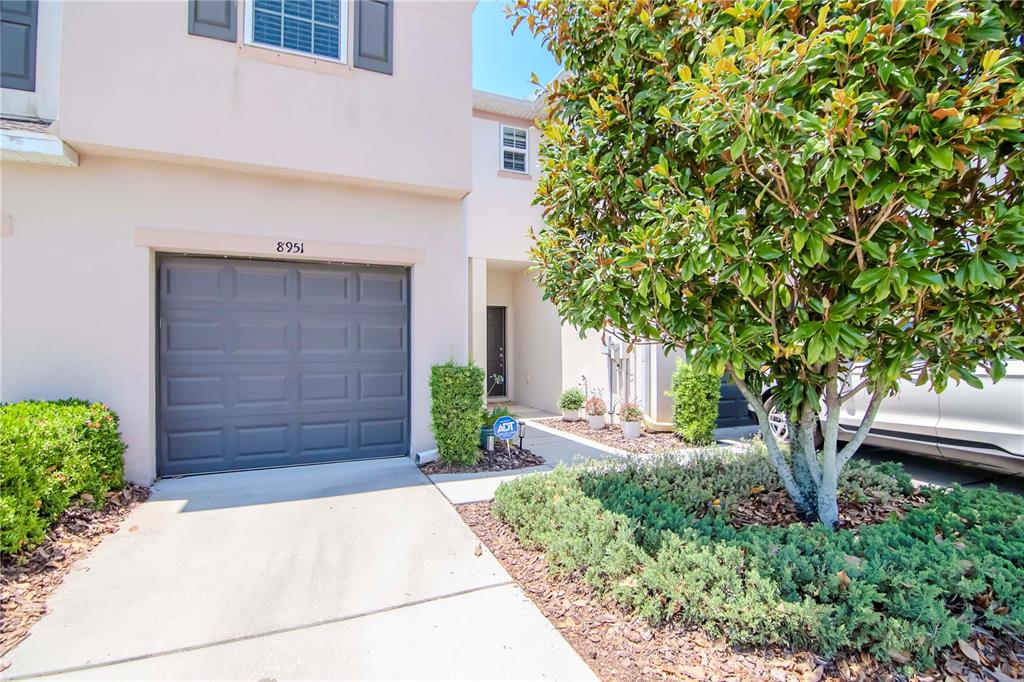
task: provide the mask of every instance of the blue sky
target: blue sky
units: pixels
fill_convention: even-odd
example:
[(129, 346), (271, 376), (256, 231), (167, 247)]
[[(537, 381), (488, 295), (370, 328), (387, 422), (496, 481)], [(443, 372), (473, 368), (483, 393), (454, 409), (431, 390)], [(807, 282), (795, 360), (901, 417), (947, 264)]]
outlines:
[(504, 12), (506, 1), (480, 0), (474, 12), (473, 21), (473, 88), (515, 97), (532, 97), (535, 93), (535, 87), (530, 82), (531, 72), (536, 73), (542, 84), (548, 82), (558, 73), (559, 69), (553, 57), (528, 30), (524, 22), (513, 37), (511, 33), (512, 22), (506, 18)]

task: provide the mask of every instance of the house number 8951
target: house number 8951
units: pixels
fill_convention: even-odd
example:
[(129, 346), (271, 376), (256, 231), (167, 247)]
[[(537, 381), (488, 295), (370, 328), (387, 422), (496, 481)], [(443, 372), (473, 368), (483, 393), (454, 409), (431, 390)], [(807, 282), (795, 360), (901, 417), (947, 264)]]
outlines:
[(282, 253), (296, 253), (300, 254), (304, 253), (304, 242), (280, 241), (277, 244), (277, 252)]

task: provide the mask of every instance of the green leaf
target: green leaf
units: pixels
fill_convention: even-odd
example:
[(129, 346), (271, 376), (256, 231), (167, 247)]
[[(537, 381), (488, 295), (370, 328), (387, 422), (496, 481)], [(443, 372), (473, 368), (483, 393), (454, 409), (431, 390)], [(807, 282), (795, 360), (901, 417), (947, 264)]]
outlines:
[(709, 187), (716, 185), (722, 180), (731, 174), (733, 168), (729, 166), (725, 166), (705, 176), (705, 185)]
[(936, 147), (928, 146), (926, 148), (929, 158), (934, 165), (945, 170), (952, 170), (953, 166), (954, 152), (952, 146), (946, 146)]
[(738, 160), (743, 153), (746, 146), (746, 135), (740, 135), (730, 147), (730, 151), (733, 161)]
[(1006, 366), (1004, 362), (998, 358), (994, 358), (991, 363), (988, 372), (994, 383), (999, 381), (1006, 375)]
[(756, 255), (760, 258), (766, 260), (771, 260), (779, 258), (783, 255), (783, 252), (771, 245), (763, 242), (756, 245), (754, 249)]
[(928, 199), (921, 195), (915, 192), (908, 191), (904, 193), (904, 198), (907, 203), (916, 208), (923, 210), (927, 210), (929, 205)]
[(854, 281), (851, 286), (856, 289), (860, 290), (864, 290), (872, 288), (877, 285), (880, 281), (888, 275), (888, 270), (884, 268), (873, 268), (860, 273)]

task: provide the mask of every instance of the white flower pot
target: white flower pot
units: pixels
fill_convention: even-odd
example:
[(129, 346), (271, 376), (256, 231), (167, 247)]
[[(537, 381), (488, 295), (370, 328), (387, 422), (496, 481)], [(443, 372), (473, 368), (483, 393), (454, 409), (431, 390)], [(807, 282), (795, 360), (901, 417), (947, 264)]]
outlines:
[(572, 422), (580, 420), (580, 409), (571, 410), (567, 409), (562, 409), (562, 420)]
[(605, 426), (605, 417), (602, 413), (602, 415), (588, 415), (588, 420), (590, 430), (602, 430)]
[(631, 439), (639, 438), (643, 429), (640, 421), (633, 422), (628, 422), (624, 421), (621, 425), (624, 438)]

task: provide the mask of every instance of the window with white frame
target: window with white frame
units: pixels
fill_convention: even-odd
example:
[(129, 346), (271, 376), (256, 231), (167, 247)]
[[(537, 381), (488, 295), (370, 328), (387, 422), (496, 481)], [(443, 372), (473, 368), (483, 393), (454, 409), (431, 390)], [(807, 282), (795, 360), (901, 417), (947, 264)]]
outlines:
[(347, 9), (344, 0), (250, 0), (246, 26), (246, 38), (249, 43), (341, 62), (346, 61), (347, 53), (346, 45)]
[(527, 173), (528, 139), (528, 129), (501, 124), (501, 170), (519, 173)]

